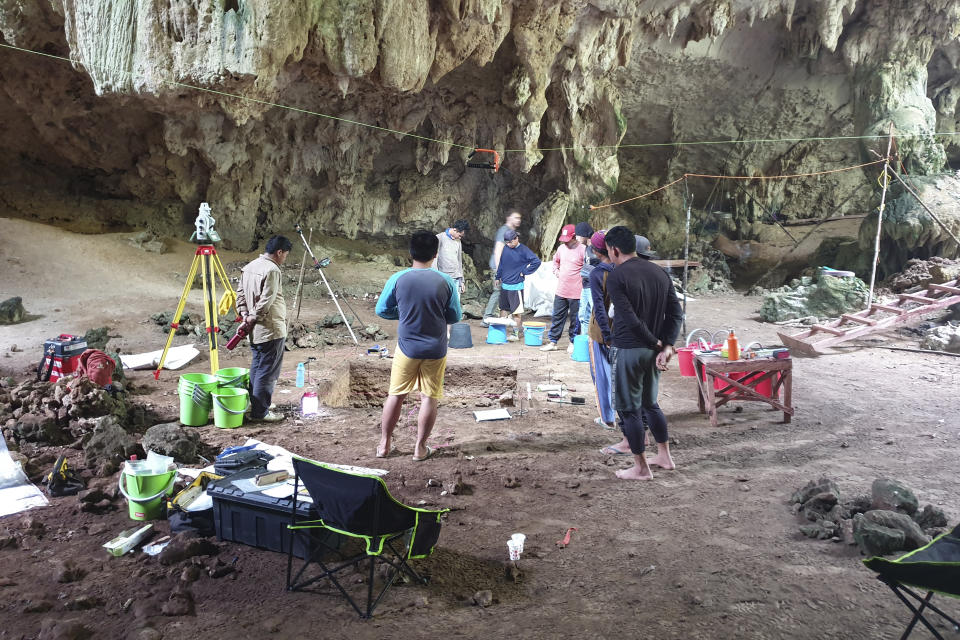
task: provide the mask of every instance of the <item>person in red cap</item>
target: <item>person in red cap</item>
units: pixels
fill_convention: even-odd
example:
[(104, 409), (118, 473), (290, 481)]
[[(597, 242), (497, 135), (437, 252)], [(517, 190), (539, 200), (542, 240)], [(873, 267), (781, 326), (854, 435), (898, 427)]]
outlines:
[(563, 326), (569, 314), (570, 318), (568, 335), (570, 342), (567, 352), (572, 352), (574, 338), (579, 334), (580, 326), (578, 315), (582, 285), (580, 273), (585, 259), (585, 247), (576, 240), (575, 225), (569, 224), (563, 227), (559, 240), (560, 244), (554, 256), (554, 274), (559, 278), (554, 300), (551, 327), (548, 336), (549, 342), (541, 348), (541, 351), (552, 351), (557, 349), (557, 344), (563, 332)]

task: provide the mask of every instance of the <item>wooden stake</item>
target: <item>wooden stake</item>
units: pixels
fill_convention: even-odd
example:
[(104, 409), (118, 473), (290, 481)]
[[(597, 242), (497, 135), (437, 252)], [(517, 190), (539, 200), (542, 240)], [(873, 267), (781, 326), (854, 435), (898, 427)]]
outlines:
[[(301, 298), (303, 278), (304, 278), (305, 268), (307, 257), (307, 251), (305, 250), (303, 255), (295, 297), (295, 309), (294, 320), (298, 322), (300, 311), (302, 298)], [(312, 237), (312, 227), (308, 233), (308, 244)]]
[(875, 282), (875, 278), (879, 255), (880, 240), (885, 201), (889, 179), (887, 173), (890, 169), (890, 156), (892, 148), (893, 134), (893, 123), (891, 122), (889, 128), (888, 146), (885, 160), (883, 176), (883, 185), (881, 201), (879, 209), (877, 228), (871, 274), (867, 305), (868, 310), (872, 304)]

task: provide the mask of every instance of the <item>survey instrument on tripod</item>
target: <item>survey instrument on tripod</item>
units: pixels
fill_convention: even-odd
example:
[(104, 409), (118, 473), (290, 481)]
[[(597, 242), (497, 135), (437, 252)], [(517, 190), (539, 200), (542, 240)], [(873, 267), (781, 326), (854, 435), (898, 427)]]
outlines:
[(302, 228), (299, 224), (295, 224), (295, 230), (299, 235), (314, 264), (315, 269), (319, 272), (328, 291), (355, 344), (359, 347), (359, 342), (351, 327), (351, 323), (344, 313), (324, 273), (323, 268), (330, 265), (330, 258), (324, 258), (322, 261), (317, 259), (304, 236), (302, 232)]
[[(216, 220), (211, 216), (209, 204), (203, 202), (195, 224), (196, 230), (190, 239), (200, 244), (196, 251), (175, 313), (170, 324), (170, 331), (157, 368), (153, 378), (158, 379), (182, 316), (188, 294), (193, 287), (194, 281), (199, 270), (202, 278), (205, 326), (210, 350), (211, 375), (219, 369), (218, 348), (219, 316), (225, 316), (232, 308), (236, 313), (236, 294), (230, 284), (224, 268), (212, 243), (220, 241), (220, 236), (213, 228)], [(216, 301), (216, 280), (221, 282), (224, 293), (218, 304)], [(236, 321), (242, 320), (237, 313)]]

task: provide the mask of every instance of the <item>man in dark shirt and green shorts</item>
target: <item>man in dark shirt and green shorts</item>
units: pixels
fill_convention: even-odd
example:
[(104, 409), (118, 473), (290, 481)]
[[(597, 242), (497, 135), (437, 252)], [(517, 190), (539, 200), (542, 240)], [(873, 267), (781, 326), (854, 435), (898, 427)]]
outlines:
[[(657, 402), (659, 376), (675, 352), (673, 345), (678, 335), (682, 320), (682, 309), (670, 278), (662, 269), (637, 254), (638, 240), (627, 227), (619, 226), (609, 229), (604, 238), (609, 256), (615, 267), (607, 281), (607, 289), (616, 314), (613, 330), (611, 356), (613, 404), (620, 417), (622, 430), (635, 460), (633, 467), (615, 472), (618, 478), (645, 480), (653, 479), (649, 464), (665, 469), (674, 469), (675, 465), (670, 454), (666, 418)], [(657, 455), (648, 462), (644, 454), (645, 444), (644, 415), (657, 444)]]
[(421, 461), (430, 457), (433, 451), (426, 443), (436, 420), (438, 404), (443, 392), (447, 345), (446, 326), (460, 321), (461, 309), (457, 284), (450, 276), (430, 268), (438, 253), (439, 239), (429, 231), (416, 231), (411, 238), (410, 253), (413, 260), (413, 267), (394, 274), (387, 282), (377, 302), (376, 312), (381, 318), (398, 320), (398, 345), (394, 353), (388, 397), (384, 404), (381, 421), (381, 437), (376, 457), (387, 457), (391, 452), (391, 441), (406, 395), (419, 389), (421, 396), (417, 435), (412, 460)]

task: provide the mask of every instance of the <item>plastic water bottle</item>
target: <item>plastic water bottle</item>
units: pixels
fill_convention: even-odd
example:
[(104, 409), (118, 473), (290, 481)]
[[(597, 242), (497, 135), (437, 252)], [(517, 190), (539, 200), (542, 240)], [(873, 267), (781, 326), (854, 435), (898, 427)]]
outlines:
[(297, 363), (296, 374), (296, 387), (300, 388), (304, 387), (305, 383), (305, 366), (303, 362)]

